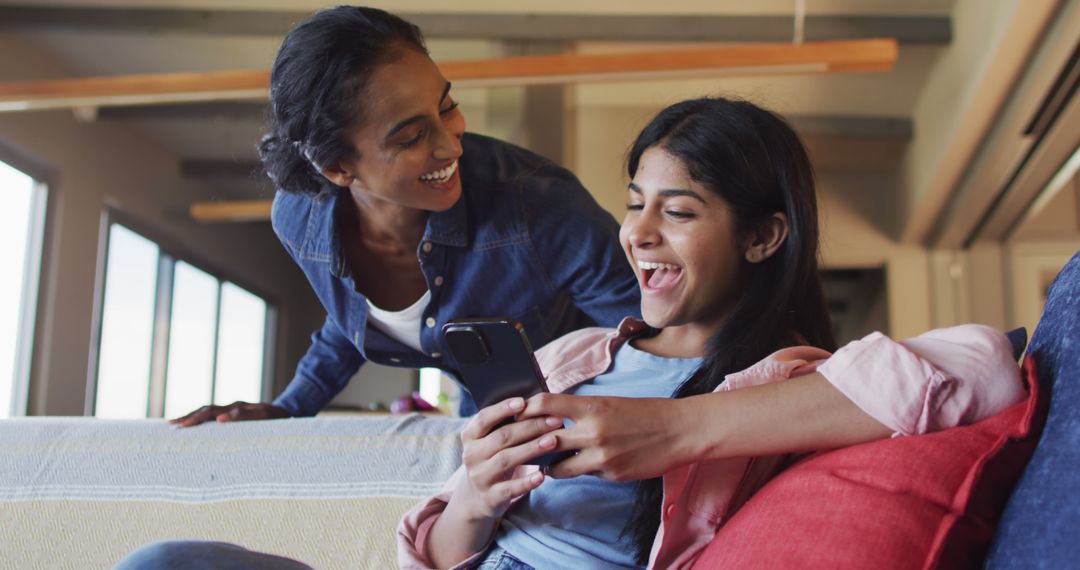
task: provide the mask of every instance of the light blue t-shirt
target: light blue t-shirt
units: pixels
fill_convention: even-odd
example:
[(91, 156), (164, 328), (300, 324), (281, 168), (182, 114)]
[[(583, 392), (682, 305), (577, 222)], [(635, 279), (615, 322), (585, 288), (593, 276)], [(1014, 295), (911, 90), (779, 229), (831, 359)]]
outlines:
[[(515, 557), (536, 568), (588, 568), (592, 569), (641, 568), (634, 563), (634, 546), (629, 537), (619, 537), (631, 513), (637, 482), (615, 482), (592, 476), (581, 476), (569, 479), (547, 479), (511, 509), (503, 520), (496, 544)], [(641, 351), (626, 343), (616, 352), (612, 367), (605, 373), (568, 391), (578, 395), (636, 397), (669, 397), (702, 363), (702, 358), (664, 358)]]

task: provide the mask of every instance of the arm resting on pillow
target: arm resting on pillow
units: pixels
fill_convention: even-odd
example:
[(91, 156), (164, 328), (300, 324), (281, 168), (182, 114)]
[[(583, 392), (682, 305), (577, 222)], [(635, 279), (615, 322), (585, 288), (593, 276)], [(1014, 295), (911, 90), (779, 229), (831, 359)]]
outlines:
[(618, 480), (654, 477), (676, 466), (700, 461), (834, 448), (880, 439), (892, 434), (918, 434), (975, 421), (993, 414), (1020, 400), (1024, 392), (1008, 341), (999, 331), (976, 324), (932, 331), (898, 343), (877, 332), (848, 345), (830, 357), (827, 352), (805, 346), (781, 350), (743, 372), (731, 375), (717, 392), (678, 400), (662, 399), (606, 398), (543, 394), (530, 399), (526, 415), (551, 415), (573, 419), (575, 426), (557, 433), (560, 448), (583, 451), (551, 469), (552, 476), (565, 477), (591, 473)]
[[(790, 380), (700, 397), (686, 414), (705, 414), (710, 397), (720, 410), (711, 413), (719, 427), (715, 441), (720, 443), (702, 452), (706, 458), (732, 457), (835, 448), (876, 440), (888, 435), (911, 435), (927, 433), (974, 422), (996, 414), (1021, 400), (1025, 393), (1008, 339), (996, 329), (980, 325), (965, 325), (930, 331), (914, 338), (897, 342), (878, 332), (844, 346), (828, 359), (790, 370)], [(811, 367), (816, 372), (801, 374)]]

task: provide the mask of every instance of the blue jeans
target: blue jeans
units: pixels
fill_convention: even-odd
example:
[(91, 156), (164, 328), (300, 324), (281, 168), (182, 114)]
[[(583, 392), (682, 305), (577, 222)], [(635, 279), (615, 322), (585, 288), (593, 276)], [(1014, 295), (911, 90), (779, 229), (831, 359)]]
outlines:
[(251, 551), (237, 545), (219, 542), (174, 540), (151, 543), (137, 549), (119, 561), (113, 570), (134, 570), (143, 569), (166, 570), (188, 570), (203, 569), (226, 570), (313, 570), (308, 566), (294, 560), (269, 554)]
[(497, 546), (493, 546), (488, 552), (485, 557), (477, 568), (477, 570), (535, 570), (533, 567), (521, 561), (503, 549)]

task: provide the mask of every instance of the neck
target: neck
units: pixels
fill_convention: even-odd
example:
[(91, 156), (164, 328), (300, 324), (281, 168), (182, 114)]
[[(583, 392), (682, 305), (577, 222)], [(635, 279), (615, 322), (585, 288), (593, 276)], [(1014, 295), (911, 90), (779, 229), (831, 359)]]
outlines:
[(362, 229), (361, 234), (365, 242), (397, 247), (413, 252), (422, 240), (430, 212), (380, 201), (370, 200), (351, 192), (356, 230)]
[(704, 357), (708, 340), (716, 331), (716, 327), (691, 324), (677, 326), (665, 327), (655, 336), (639, 340), (634, 343), (635, 347), (646, 352), (659, 356), (671, 358), (695, 358)]

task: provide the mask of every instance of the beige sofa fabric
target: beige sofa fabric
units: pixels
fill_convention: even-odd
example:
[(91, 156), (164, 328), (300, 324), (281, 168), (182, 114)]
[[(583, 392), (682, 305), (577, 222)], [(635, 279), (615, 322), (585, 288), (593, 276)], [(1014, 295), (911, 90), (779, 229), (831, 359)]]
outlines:
[(412, 416), (299, 419), (207, 425), (178, 431), (161, 421), (108, 421), (89, 418), (33, 418), (0, 420), (0, 568), (107, 568), (140, 544), (163, 539), (221, 540), (298, 559), (316, 568), (394, 568), (394, 528), (401, 514), (423, 497), (434, 492), (459, 464), (461, 419)]

